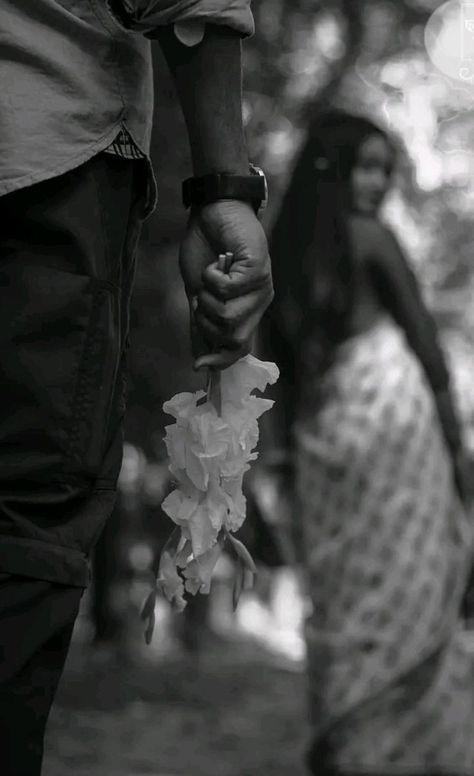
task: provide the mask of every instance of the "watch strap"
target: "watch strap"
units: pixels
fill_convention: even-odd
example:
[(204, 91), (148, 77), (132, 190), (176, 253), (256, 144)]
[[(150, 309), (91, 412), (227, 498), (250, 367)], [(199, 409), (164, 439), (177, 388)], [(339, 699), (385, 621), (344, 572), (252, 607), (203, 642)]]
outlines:
[(253, 173), (246, 175), (235, 175), (223, 173), (217, 173), (190, 178), (184, 181), (182, 187), (183, 203), (186, 208), (193, 206), (202, 206), (223, 199), (235, 199), (250, 202), (257, 211), (266, 198), (266, 184), (263, 176)]

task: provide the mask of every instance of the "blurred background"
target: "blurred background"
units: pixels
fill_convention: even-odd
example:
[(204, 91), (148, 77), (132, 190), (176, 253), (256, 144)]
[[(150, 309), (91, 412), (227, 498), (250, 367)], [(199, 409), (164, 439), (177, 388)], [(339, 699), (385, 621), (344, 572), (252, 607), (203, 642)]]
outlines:
[[(282, 500), (262, 480), (259, 493), (265, 509), (251, 505), (245, 537), (260, 565), (256, 589), (245, 594), (235, 615), (231, 606), (232, 559), (224, 557), (219, 564), (211, 597), (194, 601), (181, 616), (172, 613), (165, 602), (158, 602), (155, 636), (146, 648), (138, 613), (149, 586), (148, 568), (154, 552), (170, 534), (171, 524), (159, 506), (169, 486), (163, 438), (167, 418), (162, 411), (163, 402), (179, 391), (202, 388), (203, 378), (192, 373), (188, 332), (187, 305), (179, 277), (177, 249), (186, 216), (180, 203), (180, 181), (191, 174), (184, 124), (169, 75), (157, 49), (155, 53), (155, 122), (153, 158), (159, 185), (159, 207), (144, 227), (133, 305), (126, 445), (117, 507), (96, 551), (94, 584), (85, 596), (57, 705), (51, 716), (44, 770), (45, 776), (104, 776), (154, 774), (158, 776), (264, 776), (303, 775), (302, 753), (306, 738), (304, 652), (301, 629), (306, 604), (301, 592)], [(245, 120), (251, 158), (266, 170), (272, 199), (263, 221), (269, 230), (299, 145), (323, 105), (332, 104), (371, 116), (396, 135), (402, 150), (396, 185), (383, 212), (416, 268), (427, 302), (437, 318), (453, 372), (457, 398), (469, 447), (474, 455), (474, 220), (474, 84), (453, 79), (436, 68), (427, 52), (427, 24), (440, 3), (431, 0), (253, 0), (257, 34), (245, 44)]]

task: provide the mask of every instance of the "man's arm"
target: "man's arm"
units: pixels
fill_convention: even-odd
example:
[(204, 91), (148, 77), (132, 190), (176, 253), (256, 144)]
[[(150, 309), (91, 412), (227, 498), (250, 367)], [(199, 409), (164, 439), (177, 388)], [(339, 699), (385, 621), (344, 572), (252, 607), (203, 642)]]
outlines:
[[(140, 0), (108, 0), (110, 8), (125, 26), (158, 40), (173, 76), (187, 126), (195, 176), (216, 173), (248, 175), (249, 169), (242, 115), (242, 81), (241, 36), (253, 33), (253, 19), (250, 9), (250, 0), (162, 0), (155, 2)], [(253, 209), (252, 202), (238, 199), (220, 199), (192, 208), (180, 251), (180, 267), (190, 306), (191, 325), (196, 369), (204, 366), (220, 368), (228, 366), (250, 350), (254, 332), (273, 295), (270, 260), (265, 235)], [(205, 22), (195, 45), (183, 45), (183, 24), (194, 25)], [(218, 255), (232, 252), (233, 262), (228, 274), (221, 271), (217, 264)]]
[(242, 71), (241, 38), (253, 34), (254, 26), (249, 0), (136, 0), (106, 0), (108, 9), (122, 27), (158, 40), (174, 79), (187, 126), (195, 176), (213, 172), (248, 174), (248, 160), (242, 118)]
[(241, 35), (232, 28), (208, 24), (202, 41), (194, 46), (183, 45), (178, 39), (172, 26), (164, 27), (157, 30), (154, 36), (158, 40), (174, 79), (187, 127), (193, 163), (194, 174), (198, 176), (214, 172), (221, 172), (247, 175), (250, 170), (242, 117), (242, 74)]

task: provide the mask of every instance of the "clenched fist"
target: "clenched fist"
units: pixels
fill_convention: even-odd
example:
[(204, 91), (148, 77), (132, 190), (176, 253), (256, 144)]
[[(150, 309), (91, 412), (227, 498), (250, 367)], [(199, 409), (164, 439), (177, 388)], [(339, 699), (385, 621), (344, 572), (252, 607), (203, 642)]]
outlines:
[[(236, 200), (220, 200), (195, 210), (191, 214), (180, 250), (180, 267), (190, 307), (191, 329), (195, 368), (210, 367), (221, 369), (230, 365), (250, 351), (253, 334), (263, 314), (273, 298), (273, 290), (270, 260), (265, 233), (250, 204)], [(233, 259), (229, 272), (225, 273), (218, 267), (217, 260), (218, 254), (233, 253)]]

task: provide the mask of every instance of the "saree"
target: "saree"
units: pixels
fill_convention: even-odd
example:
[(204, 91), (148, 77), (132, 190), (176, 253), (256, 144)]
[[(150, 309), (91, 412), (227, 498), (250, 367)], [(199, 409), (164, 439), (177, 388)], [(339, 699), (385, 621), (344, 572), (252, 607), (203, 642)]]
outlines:
[(321, 381), (325, 399), (318, 412), (308, 405), (295, 425), (297, 513), (301, 522), (307, 582), (312, 609), (306, 623), (311, 721), (314, 738), (309, 760), (313, 773), (398, 775), (447, 774), (474, 774), (474, 649), (459, 614), (472, 556), (472, 539), (467, 517), (454, 485), (451, 461), (444, 439), (430, 387), (400, 328), (386, 315), (368, 331), (348, 339), (337, 349), (335, 361)]

